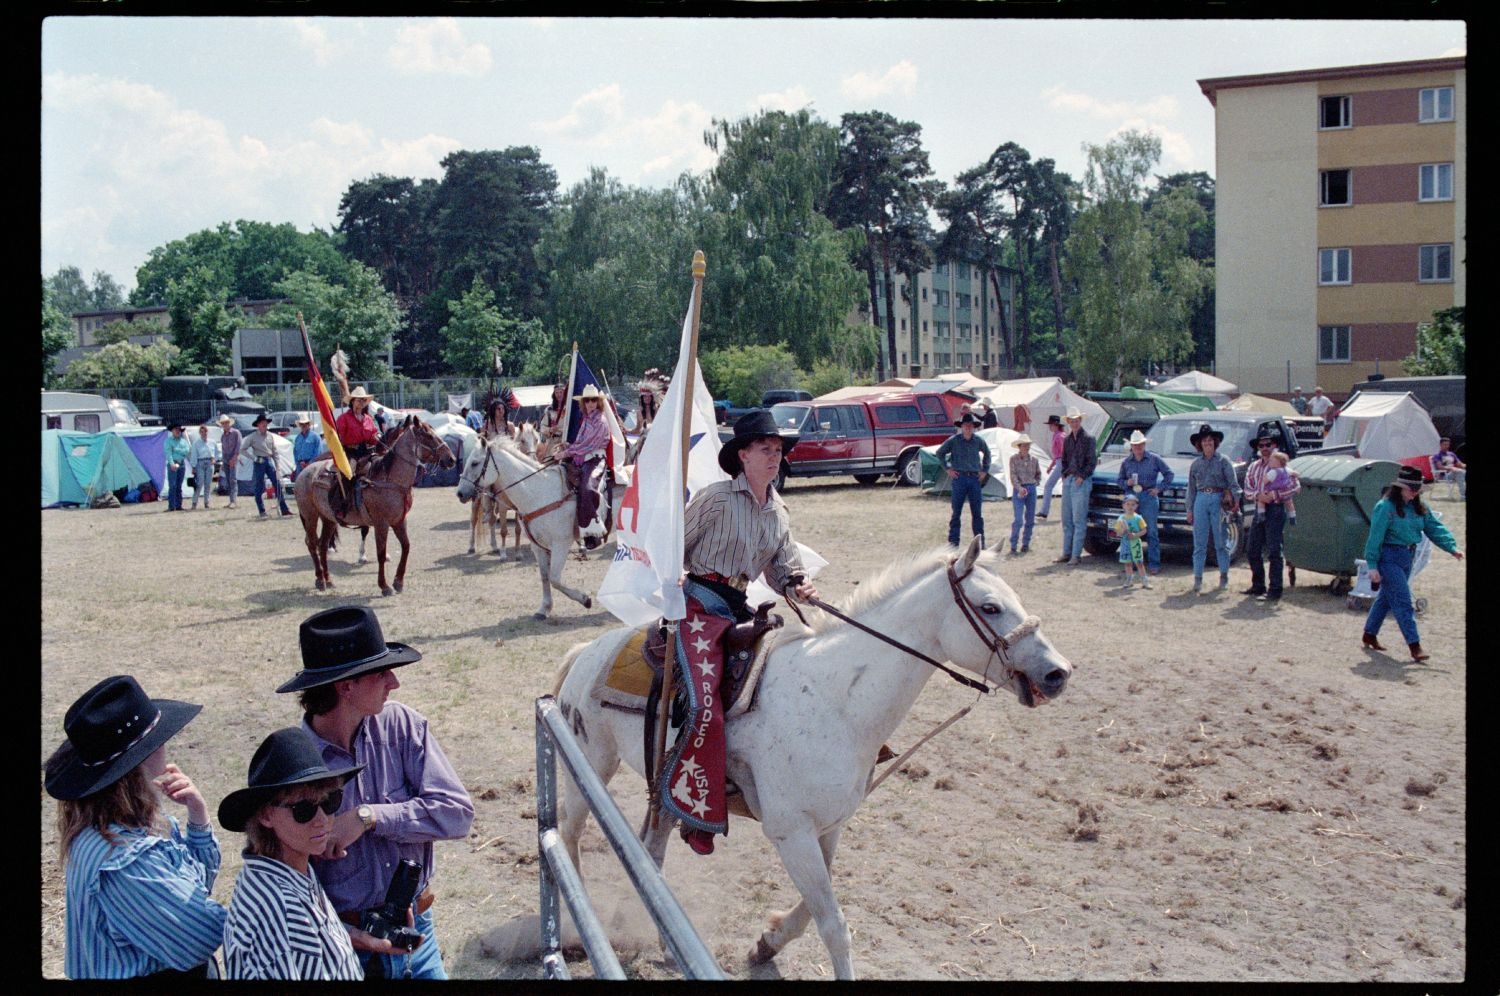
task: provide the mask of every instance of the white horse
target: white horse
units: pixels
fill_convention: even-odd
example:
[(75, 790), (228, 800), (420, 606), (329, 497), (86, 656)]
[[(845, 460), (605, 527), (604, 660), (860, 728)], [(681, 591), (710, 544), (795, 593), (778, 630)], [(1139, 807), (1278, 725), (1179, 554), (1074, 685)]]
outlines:
[(521, 452), (516, 443), (505, 436), (497, 436), (470, 454), (458, 484), (458, 496), (461, 502), (468, 502), (481, 490), (492, 487), (507, 498), (520, 514), (520, 524), (529, 538), (541, 578), (543, 597), (535, 618), (544, 619), (552, 612), (552, 587), (587, 608), (593, 605), (590, 594), (562, 584), (561, 575), (570, 547), (576, 536), (576, 501), (569, 495), (564, 469), (559, 465), (545, 465)]
[[(502, 562), (508, 559), (505, 546), (510, 537), (510, 515), (515, 514), (515, 536), (511, 549), (518, 551), (523, 531), (520, 513), (507, 497), (495, 487), (479, 489), (475, 496), (471, 513), (471, 532), (468, 553), (474, 555), (481, 527), (488, 524), (490, 549)], [(509, 430), (509, 434), (523, 454), (534, 456), (541, 437), (532, 423), (527, 422)]]
[[(833, 890), (831, 868), (840, 833), (866, 796), (878, 751), (898, 726), (935, 670), (932, 666), (829, 615), (815, 616), (810, 629), (785, 630), (768, 657), (754, 710), (727, 721), (727, 775), (742, 790), (747, 808), (760, 822), (802, 898), (793, 910), (774, 914), (748, 958), (753, 965), (770, 960), (814, 919), (838, 978), (851, 980), (850, 932)], [(1073, 668), (1051, 645), (999, 574), (998, 552), (983, 551), (977, 537), (960, 557), (943, 548), (893, 566), (864, 584), (841, 612), (935, 659), (945, 660), (1013, 692), (1028, 707), (1060, 695)], [(561, 667), (555, 692), (595, 771), (607, 782), (622, 760), (638, 773), (643, 773), (643, 718), (638, 714), (601, 707), (590, 691), (633, 631), (617, 629), (571, 650)], [(567, 777), (559, 810), (559, 832), (577, 868), (579, 837), (590, 811), (574, 783)], [(665, 818), (655, 830), (643, 830), (642, 840), (660, 867), (672, 826)]]

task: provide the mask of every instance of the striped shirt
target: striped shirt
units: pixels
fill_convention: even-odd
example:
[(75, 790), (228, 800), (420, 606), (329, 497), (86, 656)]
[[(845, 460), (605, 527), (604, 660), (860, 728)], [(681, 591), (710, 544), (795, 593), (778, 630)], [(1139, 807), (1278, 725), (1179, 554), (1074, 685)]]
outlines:
[(120, 843), (114, 846), (95, 827), (85, 828), (72, 842), (66, 864), (66, 931), (65, 974), (70, 978), (133, 978), (168, 969), (185, 971), (208, 962), (219, 945), (227, 912), (209, 896), (220, 865), (220, 850), (211, 828), (190, 825), (184, 838), (176, 818), (170, 818), (171, 836), (165, 838), (143, 829), (110, 824)]
[(223, 462), (227, 465), (233, 465), (237, 460), (241, 448), (242, 434), (236, 429), (231, 427), (223, 431), (220, 442)]
[(364, 971), (350, 941), (349, 934), (314, 875), (301, 873), (277, 860), (245, 852), (223, 932), (226, 977), (231, 980), (262, 979), (305, 981), (362, 981)]
[(608, 426), (605, 421), (602, 411), (595, 411), (586, 416), (578, 427), (574, 440), (564, 452), (563, 457), (581, 464), (594, 452), (603, 450), (608, 444), (610, 435)]
[(1029, 487), (1038, 483), (1040, 473), (1039, 462), (1035, 456), (1029, 454), (1024, 457), (1019, 453), (1011, 455), (1008, 461), (1008, 470), (1012, 487)]
[[(1264, 459), (1257, 459), (1248, 465), (1244, 482), (1243, 492), (1246, 500), (1256, 501), (1264, 491), (1266, 503), (1273, 504), (1292, 499), (1302, 488), (1298, 477)], [(1267, 485), (1267, 475), (1274, 469), (1282, 470), (1289, 483), (1285, 488), (1276, 489)]]
[(730, 578), (742, 575), (753, 581), (764, 572), (769, 586), (776, 591), (784, 591), (794, 575), (805, 574), (790, 528), (788, 510), (773, 485), (768, 487), (767, 502), (758, 505), (742, 472), (731, 481), (718, 481), (700, 488), (686, 508), (685, 518), (684, 553), (686, 570), (695, 574), (715, 573)]

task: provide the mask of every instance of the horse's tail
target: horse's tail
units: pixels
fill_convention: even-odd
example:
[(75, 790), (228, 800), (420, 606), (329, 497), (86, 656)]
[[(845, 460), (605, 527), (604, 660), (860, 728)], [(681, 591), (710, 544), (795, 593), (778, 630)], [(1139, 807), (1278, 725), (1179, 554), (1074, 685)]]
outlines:
[(575, 644), (566, 654), (558, 670), (552, 690), (552, 694), (554, 698), (558, 696), (566, 678), (575, 662), (585, 649), (591, 645), (591, 640)]

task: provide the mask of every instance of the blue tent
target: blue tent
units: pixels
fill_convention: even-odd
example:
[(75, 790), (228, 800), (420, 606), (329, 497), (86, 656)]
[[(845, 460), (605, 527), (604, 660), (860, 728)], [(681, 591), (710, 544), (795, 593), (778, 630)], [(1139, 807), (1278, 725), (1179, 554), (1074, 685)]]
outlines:
[(151, 477), (121, 436), (113, 432), (83, 433), (54, 429), (42, 431), (41, 461), (42, 483), (41, 507), (46, 508), (67, 505), (88, 505), (93, 498), (124, 488), (132, 488), (151, 481)]
[(123, 438), (129, 448), (137, 458), (150, 477), (154, 489), (159, 493), (164, 493), (166, 489), (165, 478), (165, 441), (169, 433), (166, 429), (153, 427), (135, 428), (114, 427), (111, 431)]

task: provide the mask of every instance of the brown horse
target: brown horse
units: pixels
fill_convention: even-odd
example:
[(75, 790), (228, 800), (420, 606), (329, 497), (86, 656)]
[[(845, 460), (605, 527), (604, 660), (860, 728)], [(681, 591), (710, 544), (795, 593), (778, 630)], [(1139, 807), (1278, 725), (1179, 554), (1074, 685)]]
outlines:
[[(405, 518), (412, 501), (412, 489), (421, 463), (436, 463), (447, 469), (457, 462), (447, 444), (422, 420), (412, 415), (382, 436), (383, 453), (368, 464), (360, 509), (349, 509), (343, 519), (346, 525), (375, 529), (379, 571), (378, 582), (383, 596), (402, 591), (409, 547)], [(328, 550), (335, 545), (339, 524), (330, 507), (329, 492), (339, 472), (330, 459), (324, 458), (310, 463), (296, 476), (295, 494), (305, 533), (306, 545), (313, 560), (317, 590), (334, 587), (328, 568)], [(394, 531), (402, 549), (392, 588), (386, 581), (387, 530)]]

